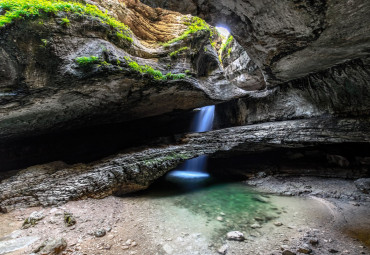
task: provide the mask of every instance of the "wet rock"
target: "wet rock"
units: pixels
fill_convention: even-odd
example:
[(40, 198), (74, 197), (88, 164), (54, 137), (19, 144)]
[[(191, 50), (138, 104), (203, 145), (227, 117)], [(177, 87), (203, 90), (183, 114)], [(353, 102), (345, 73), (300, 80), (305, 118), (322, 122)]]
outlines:
[(259, 223), (255, 223), (249, 226), (254, 229), (259, 228), (261, 228), (261, 225)]
[(228, 245), (226, 244), (224, 245), (222, 245), (217, 251), (219, 254), (224, 255), (227, 253)]
[(31, 245), (39, 239), (39, 237), (35, 236), (18, 237), (18, 235), (13, 233), (9, 236), (1, 237), (0, 240), (0, 254), (5, 254), (25, 248)]
[(370, 178), (362, 178), (360, 179), (359, 179), (354, 182), (356, 187), (362, 192), (366, 194), (369, 194), (370, 192)]
[(66, 226), (69, 227), (70, 227), (76, 224), (76, 220), (72, 213), (66, 212), (64, 212), (64, 221)]
[(106, 230), (104, 229), (99, 229), (95, 231), (94, 234), (95, 237), (102, 237), (106, 235)]
[(65, 239), (63, 238), (59, 238), (57, 239), (48, 239), (41, 244), (34, 252), (35, 253), (42, 255), (57, 255), (61, 253), (66, 249), (67, 245), (67, 243)]
[(232, 232), (228, 232), (227, 235), (227, 239), (230, 240), (237, 241), (241, 241), (245, 240), (244, 234), (242, 232), (236, 231), (230, 231)]
[(39, 221), (45, 217), (44, 212), (45, 211), (34, 211), (36, 212), (32, 212), (30, 216), (25, 220), (22, 226), (23, 229), (27, 229), (27, 228), (35, 226), (38, 222)]
[(257, 195), (253, 196), (253, 199), (260, 202), (267, 203), (269, 202), (269, 199), (260, 195)]

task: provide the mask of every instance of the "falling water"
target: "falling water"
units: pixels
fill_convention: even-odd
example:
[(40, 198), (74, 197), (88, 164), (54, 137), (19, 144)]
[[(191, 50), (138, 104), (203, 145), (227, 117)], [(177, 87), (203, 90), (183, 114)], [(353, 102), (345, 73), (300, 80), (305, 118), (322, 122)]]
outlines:
[[(167, 179), (174, 182), (178, 182), (179, 180), (183, 181), (185, 179), (196, 181), (203, 180), (209, 177), (209, 174), (204, 171), (206, 170), (207, 156), (205, 155), (185, 161), (183, 165), (179, 167), (179, 169), (171, 172), (167, 175)], [(201, 107), (194, 118), (191, 128), (191, 132), (201, 132), (210, 131), (213, 125), (214, 113), (215, 106), (214, 105), (210, 106)]]

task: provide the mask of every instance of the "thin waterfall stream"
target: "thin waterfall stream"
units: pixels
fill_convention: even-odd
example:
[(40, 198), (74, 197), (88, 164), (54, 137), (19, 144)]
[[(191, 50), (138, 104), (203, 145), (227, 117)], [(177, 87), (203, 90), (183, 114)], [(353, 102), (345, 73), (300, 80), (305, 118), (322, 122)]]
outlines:
[[(207, 155), (203, 155), (186, 161), (177, 169), (168, 173), (166, 176), (167, 180), (175, 183), (192, 182), (201, 182), (209, 178), (210, 176), (206, 171)], [(212, 130), (214, 118), (215, 105), (201, 107), (194, 118), (190, 131), (193, 132), (204, 132)]]

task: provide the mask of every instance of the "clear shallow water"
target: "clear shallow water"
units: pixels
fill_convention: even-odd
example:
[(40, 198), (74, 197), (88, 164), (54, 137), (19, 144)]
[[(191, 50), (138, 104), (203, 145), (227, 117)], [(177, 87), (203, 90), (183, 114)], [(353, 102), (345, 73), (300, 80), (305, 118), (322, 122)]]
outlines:
[(251, 189), (243, 183), (209, 183), (208, 186), (199, 186), (195, 187), (184, 183), (179, 187), (166, 182), (162, 182), (146, 192), (146, 197), (164, 200), (172, 206), (185, 209), (196, 215), (206, 219), (206, 225), (217, 223), (217, 229), (213, 230), (212, 240), (216, 242), (223, 240), (226, 232), (236, 230), (241, 231), (246, 234), (257, 231), (251, 227), (254, 223), (261, 225), (271, 220), (278, 218), (283, 209), (279, 208), (271, 202), (269, 197), (263, 194), (259, 194)]

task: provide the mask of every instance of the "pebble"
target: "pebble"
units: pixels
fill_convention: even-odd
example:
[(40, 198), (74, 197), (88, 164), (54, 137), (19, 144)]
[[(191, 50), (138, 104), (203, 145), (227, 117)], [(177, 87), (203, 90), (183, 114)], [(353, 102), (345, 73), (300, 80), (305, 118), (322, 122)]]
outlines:
[(122, 249), (125, 250), (129, 249), (129, 246), (124, 245), (123, 247), (122, 245)]
[(223, 245), (217, 250), (219, 254), (225, 255), (227, 253), (228, 245), (226, 244), (224, 245)]
[(309, 241), (309, 243), (313, 245), (317, 245), (319, 242), (320, 241), (316, 238), (311, 238)]
[(132, 241), (133, 240), (129, 239), (124, 243), (127, 245), (131, 245)]
[(277, 226), (282, 226), (284, 224), (280, 222), (274, 222), (274, 225)]
[(284, 250), (282, 253), (282, 255), (295, 255), (297, 254), (289, 250)]
[(329, 249), (328, 251), (331, 253), (338, 253), (340, 251), (333, 249)]
[(298, 252), (306, 254), (310, 254), (312, 251), (313, 250), (307, 247), (300, 247), (298, 250)]
[(230, 231), (232, 232), (228, 232), (227, 235), (227, 239), (230, 240), (237, 241), (241, 241), (245, 240), (244, 234), (242, 232), (238, 231)]
[(220, 213), (221, 216), (225, 216), (225, 213), (221, 212)]
[(254, 229), (259, 228), (261, 228), (261, 225), (257, 223), (253, 224), (250, 226), (250, 227)]
[(99, 229), (95, 231), (94, 234), (95, 237), (102, 237), (106, 235), (106, 233), (105, 229)]
[(223, 217), (219, 216), (216, 218), (218, 221), (223, 221)]

